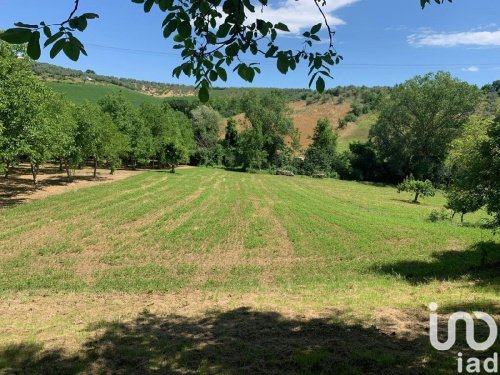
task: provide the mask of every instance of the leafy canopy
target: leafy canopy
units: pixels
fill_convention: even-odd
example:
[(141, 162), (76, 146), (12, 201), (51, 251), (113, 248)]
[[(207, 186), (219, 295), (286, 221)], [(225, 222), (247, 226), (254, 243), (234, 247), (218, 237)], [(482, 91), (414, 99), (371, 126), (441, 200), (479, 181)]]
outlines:
[[(316, 89), (321, 93), (325, 88), (325, 77), (331, 78), (331, 68), (343, 59), (334, 49), (333, 40), (334, 34), (323, 11), (327, 0), (314, 0), (310, 5), (316, 7), (323, 21), (314, 25), (302, 34), (304, 38), (303, 47), (298, 50), (281, 48), (277, 43), (279, 33), (291, 32), (286, 24), (256, 17), (255, 21), (250, 21), (252, 13), (262, 12), (268, 4), (268, 0), (132, 0), (132, 2), (142, 5), (144, 12), (149, 13), (153, 8), (157, 8), (166, 14), (162, 25), (164, 38), (173, 38), (175, 43), (174, 48), (180, 51), (183, 63), (173, 69), (173, 75), (178, 78), (181, 74), (194, 78), (199, 91), (199, 97), (202, 102), (209, 101), (209, 87), (218, 80), (227, 81), (227, 68), (233, 69), (245, 81), (252, 82), (256, 74), (261, 72), (258, 63), (246, 63), (241, 59), (245, 54), (258, 55), (275, 60), (278, 71), (283, 74), (295, 69), (300, 62), (305, 61), (309, 66), (310, 86), (315, 82)], [(77, 14), (81, 0), (74, 0), (74, 5), (68, 17), (62, 22), (49, 24), (45, 22), (34, 24), (19, 22), (12, 28), (0, 34), (0, 39), (13, 44), (27, 44), (27, 54), (35, 60), (40, 58), (42, 49), (50, 47), (50, 57), (54, 58), (62, 51), (70, 60), (77, 61), (82, 55), (87, 55), (84, 45), (74, 34), (87, 30), (89, 21), (97, 19), (98, 15), (94, 13)], [(328, 42), (326, 50), (319, 52), (312, 49), (314, 42), (322, 42), (318, 34), (322, 29), (326, 30)], [(419, 0), (423, 9), (432, 0)], [(439, 4), (446, 0), (433, 0)]]

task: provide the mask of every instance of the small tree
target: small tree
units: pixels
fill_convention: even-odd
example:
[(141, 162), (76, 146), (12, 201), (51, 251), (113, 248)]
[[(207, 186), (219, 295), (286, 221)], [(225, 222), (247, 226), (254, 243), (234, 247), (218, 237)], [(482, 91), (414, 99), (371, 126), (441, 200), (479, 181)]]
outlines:
[(411, 192), (415, 193), (413, 201), (414, 203), (418, 203), (419, 196), (425, 196), (423, 197), (431, 196), (435, 196), (435, 189), (431, 182), (432, 181), (427, 180), (423, 181), (415, 180), (412, 175), (408, 176), (403, 182), (397, 185), (398, 193), (403, 192)]
[(170, 166), (171, 170), (171, 173), (175, 173), (175, 168), (180, 164), (186, 162), (189, 156), (189, 152), (188, 148), (179, 141), (175, 140), (166, 144), (165, 149), (165, 157), (167, 162)]
[(234, 167), (236, 162), (236, 154), (238, 143), (238, 138), (237, 123), (235, 119), (231, 118), (227, 122), (225, 137), (223, 143), (224, 150), (223, 163), (225, 167)]
[(480, 188), (472, 190), (464, 190), (455, 188), (451, 188), (446, 194), (447, 199), (447, 203), (445, 207), (453, 211), (452, 220), (457, 212), (461, 214), (461, 222), (463, 222), (465, 214), (479, 210), (484, 204), (484, 197)]
[(322, 119), (317, 122), (312, 139), (312, 143), (306, 151), (304, 163), (304, 172), (309, 175), (319, 172), (325, 173), (331, 175), (334, 171), (337, 158), (336, 148), (337, 142), (337, 135), (327, 119)]

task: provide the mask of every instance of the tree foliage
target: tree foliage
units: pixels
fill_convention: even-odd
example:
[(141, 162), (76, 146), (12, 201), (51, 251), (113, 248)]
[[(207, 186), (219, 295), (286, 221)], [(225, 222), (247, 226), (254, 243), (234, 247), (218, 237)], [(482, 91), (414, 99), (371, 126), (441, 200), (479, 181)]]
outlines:
[(337, 135), (333, 130), (331, 125), (327, 119), (322, 119), (317, 122), (312, 139), (312, 143), (306, 151), (303, 169), (306, 174), (311, 175), (315, 173), (324, 173), (329, 176), (331, 176), (335, 173), (337, 157), (336, 151), (337, 139)]
[[(281, 91), (274, 90), (260, 94), (247, 93), (243, 96), (241, 105), (246, 117), (254, 131), (250, 137), (255, 147), (259, 146), (262, 152), (258, 153), (261, 157), (265, 154), (265, 167), (279, 164), (281, 156), (288, 147), (285, 138), (293, 135), (295, 131), (289, 110), (287, 98)], [(249, 133), (244, 137), (249, 137)]]
[[(264, 9), (268, 4), (268, 0), (211, 0), (199, 2), (195, 0), (178, 1), (168, 0), (131, 0), (143, 7), (144, 12), (148, 13), (155, 7), (166, 14), (162, 24), (164, 38), (172, 38), (175, 43), (174, 48), (180, 51), (183, 63), (173, 69), (173, 75), (178, 77), (182, 74), (194, 78), (199, 91), (199, 97), (202, 102), (209, 101), (209, 87), (218, 80), (227, 81), (227, 69), (231, 69), (246, 81), (252, 82), (256, 74), (262, 72), (258, 63), (244, 63), (244, 54), (261, 55), (266, 58), (275, 60), (277, 70), (283, 74), (295, 69), (303, 61), (308, 63), (310, 80), (309, 87), (314, 83), (317, 90), (322, 93), (325, 88), (325, 77), (331, 77), (331, 68), (343, 59), (334, 48), (333, 38), (334, 34), (323, 9), (328, 0), (316, 0), (310, 5), (317, 8), (321, 22), (311, 26), (309, 30), (301, 34), (304, 39), (302, 48), (297, 50), (282, 48), (278, 42), (278, 34), (290, 32), (286, 24), (258, 17), (258, 12), (265, 14)], [(0, 39), (11, 43), (20, 44), (27, 43), (27, 54), (35, 60), (41, 57), (41, 42), (44, 48), (50, 47), (50, 55), (52, 59), (62, 51), (70, 60), (77, 61), (81, 54), (87, 55), (83, 44), (75, 35), (86, 30), (89, 22), (100, 17), (94, 13), (77, 14), (81, 0), (74, 0), (74, 5), (68, 17), (61, 22), (50, 24), (42, 21), (38, 24), (16, 23), (14, 27), (0, 34)], [(318, 33), (322, 30), (326, 30), (327, 48), (323, 51), (317, 51), (312, 44), (322, 41)], [(423, 9), (432, 0), (419, 0)], [(439, 4), (445, 0), (433, 0)]]
[(212, 108), (204, 105), (202, 105), (191, 111), (191, 119), (194, 137), (196, 142), (197, 148), (191, 160), (193, 160), (196, 165), (200, 164), (207, 165), (219, 165), (222, 157), (219, 143), (220, 133), (220, 125), (222, 118), (218, 112)]
[(406, 178), (403, 182), (397, 185), (398, 193), (403, 192), (411, 192), (415, 194), (413, 201), (414, 203), (418, 203), (418, 199), (420, 196), (427, 197), (435, 195), (435, 189), (431, 181), (427, 180), (423, 181), (419, 180), (415, 180), (413, 176), (411, 175)]
[(386, 162), (391, 174), (400, 178), (412, 174), (418, 179), (430, 179), (437, 182), (442, 178), (442, 172), (443, 164), (449, 150), (450, 143), (460, 134), (466, 121), (475, 110), (481, 98), (479, 90), (475, 87), (452, 78), (448, 73), (441, 72), (416, 77), (393, 89), (389, 99), (383, 107), (378, 121), (370, 131), (370, 139), (382, 160)]

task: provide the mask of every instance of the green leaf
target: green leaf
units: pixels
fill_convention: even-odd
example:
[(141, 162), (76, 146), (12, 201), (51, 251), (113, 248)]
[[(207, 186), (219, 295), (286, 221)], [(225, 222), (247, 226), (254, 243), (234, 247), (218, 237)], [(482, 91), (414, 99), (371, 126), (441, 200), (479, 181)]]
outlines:
[(231, 24), (227, 23), (223, 23), (219, 28), (216, 34), (217, 37), (220, 38), (225, 38), (228, 34), (231, 27)]
[(251, 12), (254, 13), (255, 11), (255, 7), (251, 4), (250, 0), (243, 0), (243, 3), (246, 8)]
[(32, 31), (28, 29), (24, 28), (11, 28), (0, 34), (0, 39), (8, 43), (13, 44), (23, 44), (29, 42), (31, 38)]
[(173, 0), (159, 0), (159, 6), (162, 11), (165, 11), (171, 8), (173, 4)]
[(320, 31), (321, 27), (322, 27), (322, 23), (321, 23), (314, 25), (311, 29), (311, 34), (315, 34)]
[(214, 82), (218, 79), (218, 75), (216, 71), (212, 70), (211, 70), (209, 74), (210, 81)]
[(238, 68), (238, 74), (243, 80), (248, 81), (247, 72), (246, 66), (244, 64), (240, 64)]
[(37, 29), (39, 25), (27, 24), (21, 22), (17, 22), (14, 24), (16, 27), (23, 28), (28, 28)]
[(87, 28), (88, 24), (87, 19), (83, 17), (79, 17), (78, 20), (77, 30), (81, 31), (82, 32)]
[(325, 88), (325, 82), (323, 78), (319, 76), (316, 82), (316, 89), (319, 93), (323, 93)]
[(177, 21), (178, 20), (174, 19), (167, 24), (163, 32), (164, 37), (167, 38), (177, 29)]
[(252, 82), (253, 82), (255, 76), (255, 72), (253, 68), (249, 67), (250, 68), (246, 68), (247, 72), (246, 71), (247, 81)]
[(144, 4), (144, 12), (148, 13), (149, 12), (151, 11), (153, 4), (154, 6), (155, 0), (146, 0)]
[(80, 47), (74, 37), (70, 39), (65, 41), (64, 45), (63, 46), (63, 51), (67, 57), (73, 61), (77, 61), (79, 59), (80, 51), (81, 53)]
[(65, 43), (65, 39), (59, 39), (52, 47), (50, 52), (50, 56), (52, 59), (56, 57), (60, 52), (62, 50)]
[(274, 45), (273, 44), (265, 54), (265, 56), (266, 58), (274, 56), (274, 55), (278, 50), (279, 48), (276, 46)]
[(69, 20), (69, 26), (73, 29), (77, 29), (79, 24), (79, 19), (77, 18), (73, 18)]
[(48, 26), (44, 26), (43, 29), (43, 31), (46, 37), (49, 38), (53, 35), (52, 34), (51, 30)]
[(233, 43), (227, 47), (226, 47), (225, 51), (227, 56), (236, 56), (238, 53), (240, 49), (240, 48), (237, 42), (235, 42)]
[(45, 41), (44, 46), (45, 47), (53, 43), (64, 35), (63, 32), (60, 31), (55, 34), (54, 34)]
[(40, 40), (40, 31), (36, 31), (32, 33), (30, 40), (27, 47), (27, 52), (28, 56), (34, 60), (38, 60), (39, 59), (41, 55)]
[(207, 86), (206, 85), (202, 85), (198, 93), (199, 100), (203, 103), (205, 103), (209, 101), (209, 91)]
[(278, 54), (277, 65), (278, 70), (283, 74), (286, 74), (288, 70), (289, 67), (288, 60), (285, 55), (281, 53), (282, 54)]
[(179, 35), (184, 39), (188, 38), (191, 36), (192, 28), (191, 24), (189, 23), (190, 22), (184, 21), (180, 23), (177, 28)]
[(95, 19), (99, 18), (99, 15), (95, 13), (85, 13), (80, 16), (81, 17), (82, 17), (86, 19)]
[(286, 32), (290, 32), (290, 31), (287, 25), (284, 24), (280, 22), (276, 24), (275, 23), (274, 27), (279, 30)]
[(221, 68), (220, 66), (218, 69), (217, 67), (217, 73), (219, 77), (220, 77), (222, 81), (226, 82), (227, 80), (227, 74), (225, 70), (226, 69)]

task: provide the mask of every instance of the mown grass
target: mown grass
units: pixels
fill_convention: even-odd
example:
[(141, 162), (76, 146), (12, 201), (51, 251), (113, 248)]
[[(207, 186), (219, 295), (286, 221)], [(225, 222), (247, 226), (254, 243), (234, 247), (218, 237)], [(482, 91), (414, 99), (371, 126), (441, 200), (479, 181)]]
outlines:
[[(88, 188), (2, 210), (0, 241), (1, 292), (46, 289), (55, 291), (169, 291), (180, 288), (202, 289), (206, 288), (236, 291), (251, 288), (257, 291), (315, 291), (314, 295), (328, 295), (329, 302), (367, 309), (385, 304), (392, 306), (415, 306), (431, 300), (447, 303), (462, 301), (464, 295), (469, 300), (494, 298), (498, 292), (498, 278), (490, 267), (480, 267), (483, 250), (489, 246), (487, 262), (494, 264), (500, 257), (494, 246), (486, 242), (496, 240), (491, 232), (478, 226), (485, 213), (468, 215), (466, 225), (448, 221), (435, 223), (427, 221), (428, 213), (444, 204), (443, 196), (425, 199), (420, 205), (408, 203), (409, 196), (397, 194), (394, 188), (351, 182), (243, 174), (209, 169), (192, 169), (173, 175), (162, 172), (147, 172), (120, 182)], [(437, 292), (446, 281), (449, 289), (447, 293)]]
[[(285, 317), (235, 312), (215, 312), (204, 320), (197, 321), (158, 317), (147, 318), (149, 326), (119, 323), (124, 336), (114, 337), (128, 352), (122, 355), (142, 364), (138, 354), (149, 358), (150, 350), (158, 350), (156, 361), (164, 354), (162, 340), (174, 340), (180, 349), (171, 349), (170, 365), (202, 373), (235, 372), (239, 369), (279, 371), (281, 360), (284, 372), (316, 373), (330, 371), (331, 343), (323, 332), (336, 332), (337, 340), (352, 340), (355, 347), (337, 362), (347, 369), (343, 373), (379, 373), (395, 366), (423, 366), (420, 362), (425, 358), (425, 366), (449, 366), (450, 358), (436, 360), (419, 338), (421, 353), (415, 359), (411, 342), (392, 340), (371, 329), (345, 327), (344, 315), (369, 325), (378, 314), (398, 310), (425, 313), (428, 302), (437, 302), (443, 311), (486, 309), (491, 313), (498, 313), (500, 247), (495, 236), (479, 225), (487, 215), (482, 212), (466, 216), (466, 224), (446, 221), (433, 223), (426, 219), (432, 210), (441, 208), (445, 201), (441, 193), (417, 205), (409, 202), (410, 195), (398, 194), (393, 187), (352, 182), (229, 172), (213, 169), (198, 168), (181, 170), (175, 175), (158, 171), (146, 172), (121, 181), (82, 189), (0, 210), (0, 296), (11, 305), (38, 296), (88, 300), (118, 293), (123, 300), (135, 295), (178, 295), (194, 304), (204, 294), (210, 299), (233, 298), (237, 308), (245, 297), (251, 306), (295, 313), (333, 309), (339, 311), (334, 321), (290, 321)], [(279, 332), (296, 350), (289, 353), (277, 343), (258, 341), (235, 333), (240, 324), (248, 331), (256, 323), (256, 329), (269, 330), (270, 321), (281, 322)], [(197, 337), (187, 348), (198, 346), (197, 330), (218, 338), (221, 346), (231, 352), (184, 352), (185, 337)], [(151, 344), (151, 330), (169, 326), (178, 327), (158, 332), (160, 343), (144, 345), (136, 354), (133, 344), (121, 342), (129, 330), (142, 330), (139, 339)], [(302, 324), (323, 339), (321, 345), (312, 338), (311, 346), (298, 345), (296, 330)], [(12, 350), (20, 356), (30, 347), (9, 347), (0, 358), (12, 367)], [(268, 358), (262, 367), (254, 367), (258, 356), (292, 356)], [(248, 340), (267, 349), (256, 351), (246, 345)], [(383, 349), (367, 345), (366, 340), (383, 343)], [(221, 354), (236, 362), (219, 363)], [(105, 335), (114, 335), (116, 323), (109, 327)], [(233, 339), (243, 347), (242, 351), (229, 344)], [(22, 325), (23, 316), (8, 324)], [(220, 331), (212, 331), (217, 322), (223, 326)], [(78, 332), (77, 337), (86, 337), (87, 331)], [(33, 337), (21, 329), (27, 340)], [(485, 253), (487, 263), (480, 266)], [(39, 370), (45, 365), (37, 363), (35, 368)], [(154, 362), (161, 368), (167, 365)], [(154, 373), (152, 362), (147, 362)]]

